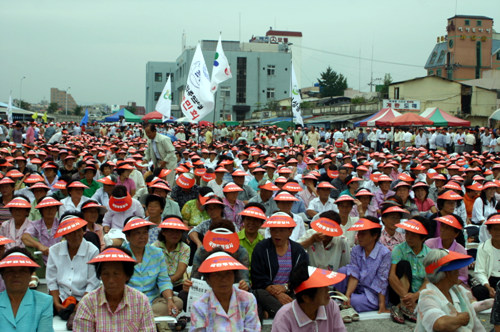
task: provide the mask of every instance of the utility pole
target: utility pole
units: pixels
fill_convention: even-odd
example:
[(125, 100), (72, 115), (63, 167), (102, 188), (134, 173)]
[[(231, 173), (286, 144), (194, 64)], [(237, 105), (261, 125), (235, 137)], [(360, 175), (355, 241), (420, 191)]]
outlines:
[(68, 106), (67, 102), (68, 92), (69, 91), (71, 87), (69, 87), (66, 89), (65, 100), (65, 114), (68, 115)]
[(18, 104), (18, 107), (21, 108), (22, 102), (22, 84), (24, 79), (26, 79), (26, 76), (23, 76), (20, 80), (20, 96)]

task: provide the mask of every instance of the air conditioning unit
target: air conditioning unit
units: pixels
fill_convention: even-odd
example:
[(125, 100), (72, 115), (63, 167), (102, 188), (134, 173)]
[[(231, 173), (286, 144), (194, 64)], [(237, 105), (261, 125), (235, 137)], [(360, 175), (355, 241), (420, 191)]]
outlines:
[(466, 32), (470, 32), (470, 28), (466, 28), (466, 30), (465, 28)]
[(489, 28), (485, 30), (487, 31), (485, 32), (490, 33), (490, 29)]
[(479, 32), (483, 32), (485, 30), (483, 28), (479, 28), (478, 30)]
[(462, 27), (458, 27), (458, 31), (463, 31), (463, 28)]
[(474, 32), (475, 34), (476, 30), (475, 28), (474, 28), (472, 28), (472, 32)]

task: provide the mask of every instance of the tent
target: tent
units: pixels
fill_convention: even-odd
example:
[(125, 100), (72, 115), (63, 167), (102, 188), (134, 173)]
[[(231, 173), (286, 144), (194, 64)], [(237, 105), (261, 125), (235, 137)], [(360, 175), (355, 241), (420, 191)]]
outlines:
[(413, 113), (406, 113), (391, 120), (386, 123), (376, 124), (383, 126), (399, 127), (406, 126), (430, 126), (434, 124), (433, 121), (418, 115), (419, 114)]
[(124, 108), (121, 109), (110, 116), (106, 117), (105, 120), (107, 122), (117, 122), (120, 120), (120, 116), (124, 116), (126, 122), (142, 122), (141, 118), (138, 116), (129, 111)]
[(446, 112), (436, 107), (432, 108), (428, 108), (423, 112), (419, 115), (433, 121), (435, 126), (470, 126), (470, 121), (464, 120), (457, 117), (453, 116)]
[(494, 127), (494, 123), (500, 120), (500, 109), (496, 109), (498, 110), (494, 111), (488, 119), (489, 127)]
[(378, 112), (370, 117), (369, 117), (354, 124), (357, 128), (358, 126), (365, 127), (371, 127), (384, 125), (381, 123), (386, 123), (391, 120), (398, 116), (401, 116), (401, 113), (398, 112), (391, 108), (383, 108)]

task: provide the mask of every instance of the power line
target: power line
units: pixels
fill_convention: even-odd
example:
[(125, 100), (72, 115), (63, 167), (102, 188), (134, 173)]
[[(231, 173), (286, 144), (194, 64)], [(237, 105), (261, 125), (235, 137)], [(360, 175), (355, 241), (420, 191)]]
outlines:
[(314, 51), (322, 53), (334, 55), (344, 57), (361, 60), (371, 61), (380, 63), (396, 65), (403, 66), (419, 68), (423, 68), (423, 66), (421, 65), (408, 64), (404, 63), (388, 61), (369, 58), (362, 57), (360, 56), (356, 56), (334, 52), (317, 49), (304, 46), (294, 45), (294, 47), (299, 47), (305, 49)]

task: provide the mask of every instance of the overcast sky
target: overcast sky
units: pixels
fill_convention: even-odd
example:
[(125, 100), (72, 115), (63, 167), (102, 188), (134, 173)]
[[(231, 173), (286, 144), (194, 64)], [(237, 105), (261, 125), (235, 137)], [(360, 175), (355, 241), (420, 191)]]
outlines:
[[(174, 61), (181, 52), (182, 31), (186, 32), (187, 46), (194, 46), (201, 39), (217, 39), (220, 30), (224, 40), (239, 40), (239, 17), (241, 12), (241, 40), (246, 42), (254, 35), (264, 35), (271, 25), (274, 29), (299, 31), (303, 33), (302, 46), (326, 51), (370, 58), (373, 50), (374, 59), (422, 66), (416, 67), (373, 63), (374, 79), (390, 72), (395, 81), (426, 75), (423, 67), (429, 54), (435, 45), (437, 36), (446, 34), (447, 19), (455, 14), (486, 15), (497, 21), (496, 31), (499, 31), (500, 0), (459, 0), (456, 11), (456, 0), (352, 0), (348, 1), (332, 0), (301, 1), (289, 0), (218, 1), (188, 0), (179, 1), (125, 0), (91, 0), (81, 1), (59, 0), (0, 0), (0, 40), (2, 44), (0, 54), (0, 101), (7, 102), (11, 90), (13, 98), (19, 98), (21, 77), (26, 76), (22, 83), (22, 99), (32, 103), (50, 99), (50, 87), (56, 87), (62, 90), (71, 87), (70, 91), (78, 104), (93, 103), (124, 104), (128, 101), (135, 101), (144, 106), (145, 92), (145, 70), (147, 61)], [(350, 58), (304, 49), (302, 53), (302, 86), (310, 86), (327, 66), (347, 76), (348, 86), (368, 91), (369, 87), (371, 62)]]

